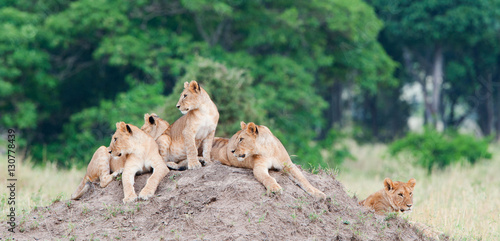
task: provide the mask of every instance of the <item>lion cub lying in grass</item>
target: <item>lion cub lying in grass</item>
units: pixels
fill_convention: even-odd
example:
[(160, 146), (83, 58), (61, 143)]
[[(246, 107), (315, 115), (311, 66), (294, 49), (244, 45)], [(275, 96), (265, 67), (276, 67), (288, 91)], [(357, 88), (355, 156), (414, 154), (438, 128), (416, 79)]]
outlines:
[(365, 200), (359, 202), (359, 204), (373, 210), (378, 214), (383, 214), (389, 212), (406, 212), (408, 213), (412, 211), (413, 201), (413, 192), (416, 182), (415, 178), (412, 178), (406, 183), (398, 181), (394, 182), (390, 178), (385, 178), (384, 183), (384, 188), (367, 197)]
[(102, 188), (106, 187), (113, 179), (123, 171), (125, 156), (120, 157), (116, 158), (111, 158), (109, 151), (105, 146), (100, 146), (96, 151), (87, 167), (87, 171), (85, 176), (77, 188), (75, 192), (70, 198), (74, 200), (81, 198), (85, 192), (87, 192), (90, 186), (91, 182), (95, 182), (99, 181)]
[(109, 147), (110, 153), (113, 157), (120, 157), (125, 156), (126, 160), (123, 169), (122, 180), (124, 192), (124, 197), (123, 202), (126, 203), (133, 202), (137, 197), (133, 186), (136, 173), (153, 168), (153, 173), (149, 178), (145, 186), (141, 191), (138, 198), (145, 200), (153, 196), (161, 180), (168, 174), (169, 170), (159, 154), (158, 147), (153, 138), (137, 127), (123, 122), (120, 122), (115, 125), (117, 129), (113, 136)]
[(225, 165), (253, 169), (254, 177), (266, 187), (268, 193), (273, 192), (282, 192), (281, 186), (277, 183), (275, 179), (269, 175), (268, 170), (273, 169), (281, 170), (291, 176), (298, 185), (309, 194), (318, 199), (325, 199), (326, 195), (322, 192), (311, 185), (298, 168), (292, 162), (286, 150), (278, 138), (276, 138), (266, 126), (256, 125), (252, 122), (247, 124), (240, 122), (241, 130), (239, 131), (229, 139), (223, 138), (215, 138), (211, 155), (213, 160), (217, 160)]

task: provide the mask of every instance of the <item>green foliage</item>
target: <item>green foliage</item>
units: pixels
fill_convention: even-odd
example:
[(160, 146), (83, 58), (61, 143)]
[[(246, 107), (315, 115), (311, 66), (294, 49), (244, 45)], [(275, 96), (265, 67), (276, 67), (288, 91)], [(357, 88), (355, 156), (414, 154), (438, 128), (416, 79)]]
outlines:
[(326, 155), (325, 155), (324, 159), (328, 166), (335, 168), (342, 165), (343, 162), (348, 159), (352, 160), (356, 159), (349, 150), (347, 146), (344, 142), (345, 138), (347, 138), (346, 134), (341, 132), (334, 129), (331, 129), (328, 133), (325, 139), (320, 142), (319, 145), (322, 150), (326, 151)]
[(406, 152), (415, 158), (415, 164), (427, 168), (430, 173), (434, 167), (441, 169), (453, 163), (457, 163), (466, 161), (472, 164), (483, 158), (487, 159), (491, 159), (492, 155), (488, 150), (489, 139), (477, 139), (473, 136), (462, 134), (455, 132), (440, 133), (432, 129), (425, 129), (424, 133), (409, 133), (406, 137), (392, 143), (389, 147), (389, 152), (391, 156), (396, 156)]
[(136, 1), (102, 0), (46, 1), (34, 4), (26, 0), (0, 2), (0, 119), (0, 130), (13, 127), (22, 132), (25, 146), (36, 162), (52, 160), (64, 166), (87, 162), (93, 151), (101, 144), (107, 144), (107, 137), (114, 129), (114, 123), (121, 120), (140, 125), (143, 114), (155, 108), (164, 109), (163, 117), (171, 123), (181, 114), (174, 108), (184, 81), (198, 80), (211, 95), (221, 114), (217, 135), (229, 136), (237, 130), (240, 121), (252, 121), (269, 127), (299, 163), (316, 165), (325, 164), (320, 153), (323, 146), (317, 139), (320, 133), (326, 133), (330, 126), (324, 115), (329, 106), (330, 92), (326, 90), (335, 83), (354, 83), (374, 95), (382, 87), (393, 85), (397, 80), (391, 77), (396, 65), (383, 50), (376, 38), (383, 24), (377, 17), (372, 7), (360, 0), (288, 1), (204, 1), (158, 1), (146, 0)]
[(64, 125), (62, 134), (59, 136), (58, 141), (46, 146), (36, 145), (33, 149), (33, 155), (35, 160), (48, 160), (57, 162), (60, 166), (69, 167), (75, 164), (82, 166), (86, 165), (90, 160), (95, 150), (102, 145), (109, 146), (110, 138), (114, 131), (116, 122), (123, 121), (134, 125), (140, 128), (144, 124), (143, 115), (147, 112), (152, 112), (165, 102), (165, 98), (160, 94), (162, 87), (160, 83), (152, 85), (144, 84), (136, 84), (129, 92), (121, 93), (113, 100), (104, 100), (97, 106), (85, 109), (80, 112), (73, 115), (68, 123)]

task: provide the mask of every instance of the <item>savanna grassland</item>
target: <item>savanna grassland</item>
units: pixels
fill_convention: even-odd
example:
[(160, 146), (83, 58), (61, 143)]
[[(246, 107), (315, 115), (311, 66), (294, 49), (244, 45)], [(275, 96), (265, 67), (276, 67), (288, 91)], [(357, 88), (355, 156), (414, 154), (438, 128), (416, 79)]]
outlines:
[[(57, 200), (68, 200), (85, 174), (85, 170), (71, 169), (58, 169), (55, 164), (48, 164), (42, 167), (38, 166), (34, 167), (30, 162), (26, 160), (22, 161), (18, 159), (16, 165), (15, 178), (17, 179), (16, 186), (16, 215), (26, 212), (36, 207), (46, 206)], [(7, 166), (7, 159), (6, 155), (0, 155), (1, 160), (0, 165), (0, 186), (0, 200), (1, 220), (5, 219), (7, 215), (7, 211), (10, 207), (7, 202), (9, 193), (7, 189), (7, 181), (8, 177)]]
[(352, 144), (351, 149), (357, 160), (348, 162), (340, 169), (338, 178), (343, 184), (350, 195), (355, 195), (361, 200), (383, 187), (383, 181), (385, 177), (400, 181), (407, 181), (413, 177), (418, 181), (414, 191), (414, 211), (408, 215), (408, 220), (424, 223), (432, 226), (437, 230), (444, 232), (453, 238), (461, 240), (500, 240), (500, 176), (498, 172), (500, 168), (500, 148), (497, 144), (490, 147), (493, 154), (492, 160), (483, 160), (474, 165), (466, 164), (452, 166), (443, 170), (435, 170), (429, 175), (425, 169), (413, 166), (411, 156), (402, 156), (397, 161), (386, 154), (387, 147), (383, 145), (375, 145), (359, 146)]
[[(475, 165), (457, 165), (441, 170), (435, 170), (429, 175), (425, 169), (415, 167), (410, 164), (410, 157), (396, 160), (386, 155), (386, 145), (369, 145), (361, 146), (349, 144), (357, 160), (346, 162), (339, 170), (338, 178), (345, 187), (349, 195), (356, 195), (360, 200), (372, 193), (382, 188), (383, 179), (388, 176), (394, 180), (406, 181), (413, 177), (418, 181), (414, 193), (414, 211), (406, 217), (410, 220), (427, 224), (457, 239), (464, 240), (498, 240), (500, 236), (500, 189), (500, 177), (497, 173), (500, 168), (500, 154), (498, 146), (490, 146), (494, 155), (492, 160), (481, 161)], [(28, 161), (18, 162), (16, 173), (18, 186), (16, 197), (18, 214), (28, 211), (36, 207), (45, 206), (57, 200), (68, 200), (84, 174), (84, 170), (71, 169), (67, 170), (58, 169), (55, 165), (47, 165), (43, 167), (33, 167)], [(1, 220), (5, 219), (7, 206), (6, 171), (2, 171), (0, 175), (1, 195)], [(1, 161), (0, 170), (6, 170), (6, 161)], [(6, 160), (4, 155), (1, 160)]]

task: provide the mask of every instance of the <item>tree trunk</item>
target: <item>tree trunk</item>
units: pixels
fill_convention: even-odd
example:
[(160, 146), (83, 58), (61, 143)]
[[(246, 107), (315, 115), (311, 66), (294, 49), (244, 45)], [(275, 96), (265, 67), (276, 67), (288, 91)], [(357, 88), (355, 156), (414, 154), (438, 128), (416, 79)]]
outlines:
[(443, 51), (441, 45), (437, 45), (434, 52), (433, 68), (432, 79), (432, 84), (433, 88), (431, 104), (431, 115), (432, 125), (436, 128), (443, 125), (442, 124), (440, 107), (441, 93), (443, 81), (443, 61), (444, 63), (443, 55)]
[(500, 141), (500, 80), (495, 83), (499, 85), (496, 86), (496, 108), (495, 106), (496, 114), (496, 140), (497, 142)]
[(338, 80), (334, 80), (334, 82), (328, 89), (329, 96), (326, 97), (329, 103), (329, 107), (326, 111), (325, 117), (327, 122), (326, 127), (320, 133), (318, 139), (324, 139), (328, 133), (329, 130), (336, 125), (341, 125), (342, 115), (342, 99), (341, 101), (342, 86)]
[(493, 92), (492, 79), (492, 75), (489, 75), (486, 80), (486, 129), (485, 136), (487, 136), (491, 135), (494, 128), (494, 105)]

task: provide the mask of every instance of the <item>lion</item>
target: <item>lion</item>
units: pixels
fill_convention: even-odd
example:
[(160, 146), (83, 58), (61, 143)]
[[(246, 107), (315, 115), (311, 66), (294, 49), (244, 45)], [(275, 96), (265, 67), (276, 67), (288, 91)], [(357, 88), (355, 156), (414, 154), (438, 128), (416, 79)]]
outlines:
[[(187, 166), (187, 169), (195, 169), (201, 167), (202, 163), (209, 164), (211, 159), (210, 155), (213, 141), (219, 117), (219, 113), (216, 106), (210, 98), (207, 92), (195, 81), (185, 82), (184, 89), (176, 106), (184, 115), (182, 116), (166, 129), (156, 140), (162, 158), (167, 162), (167, 166), (172, 169), (181, 170)], [(158, 132), (155, 135), (154, 128), (147, 127), (154, 125), (162, 126), (161, 122), (167, 122), (158, 117), (148, 118), (143, 127), (150, 136), (156, 136)], [(200, 152), (203, 157), (198, 157)]]
[(119, 122), (115, 125), (117, 129), (113, 136), (109, 147), (110, 153), (113, 157), (117, 157), (126, 156), (125, 164), (123, 169), (122, 180), (124, 192), (124, 196), (123, 203), (129, 203), (138, 199), (134, 189), (134, 180), (136, 173), (147, 171), (153, 167), (153, 173), (149, 178), (145, 186), (141, 191), (139, 195), (140, 199), (146, 200), (153, 196), (161, 180), (168, 174), (169, 170), (165, 164), (158, 151), (158, 147), (153, 138), (140, 129), (133, 125)]
[(390, 212), (394, 212), (409, 213), (412, 211), (413, 201), (413, 192), (416, 182), (415, 178), (412, 178), (406, 183), (398, 181), (393, 182), (390, 178), (384, 178), (384, 188), (367, 197), (365, 200), (359, 202), (359, 204), (373, 210), (378, 214), (382, 214)]
[(144, 115), (144, 123), (140, 130), (142, 130), (146, 133), (150, 135), (155, 141), (167, 130), (170, 125), (168, 122), (160, 118), (157, 114), (153, 113), (151, 115), (147, 113), (145, 114)]
[(248, 123), (240, 122), (241, 129), (229, 139), (223, 138), (215, 138), (211, 154), (213, 161), (218, 161), (225, 165), (237, 167), (253, 169), (254, 177), (265, 186), (268, 194), (273, 193), (282, 193), (282, 188), (268, 172), (269, 169), (276, 169), (288, 174), (302, 189), (312, 196), (320, 200), (325, 199), (326, 195), (321, 191), (312, 186), (304, 176), (300, 170), (291, 160), (287, 151), (278, 138), (277, 139), (266, 126), (258, 125), (252, 122)]
[(87, 171), (85, 176), (78, 187), (74, 193), (70, 198), (74, 200), (80, 199), (83, 194), (87, 192), (89, 188), (91, 183), (99, 181), (101, 188), (105, 187), (118, 175), (123, 171), (125, 157), (112, 158), (107, 147), (101, 145), (96, 151), (87, 167)]

